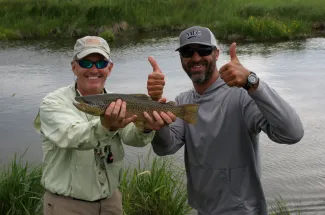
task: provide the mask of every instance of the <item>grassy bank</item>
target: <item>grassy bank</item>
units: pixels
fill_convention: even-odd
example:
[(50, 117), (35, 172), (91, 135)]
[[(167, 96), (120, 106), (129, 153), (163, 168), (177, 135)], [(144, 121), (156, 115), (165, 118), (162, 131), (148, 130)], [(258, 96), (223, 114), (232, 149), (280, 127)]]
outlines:
[[(179, 169), (173, 165), (173, 160), (166, 158), (155, 158), (151, 159), (147, 158), (139, 160), (137, 167), (127, 167), (124, 172), (121, 184), (120, 189), (123, 194), (123, 207), (125, 215), (187, 215), (191, 209), (187, 203), (187, 197), (186, 186), (183, 182), (184, 170)], [(42, 173), (41, 166), (33, 166), (23, 162), (21, 158), (15, 157), (4, 169), (0, 169), (0, 215), (42, 215), (42, 198), (44, 191), (40, 183)]]
[(42, 172), (41, 166), (32, 166), (25, 162), (24, 162), (19, 158), (15, 157), (4, 169), (0, 169), (0, 215), (41, 215), (40, 211), (42, 207), (42, 195), (44, 190), (40, 184), (40, 180)]
[(139, 32), (160, 30), (177, 31), (191, 25), (203, 25), (212, 28), (219, 40), (284, 40), (314, 36), (315, 31), (324, 30), (325, 16), (325, 1), (321, 0), (242, 0), (117, 0), (85, 0), (81, 1), (77, 0), (0, 0), (0, 39), (11, 39), (65, 37), (78, 37), (89, 34), (102, 36), (111, 41), (120, 34), (127, 32)]
[[(125, 215), (186, 215), (192, 210), (187, 204), (187, 198), (186, 185), (182, 182), (184, 178), (185, 174), (184, 170), (175, 167), (171, 158), (156, 157), (152, 159), (139, 160), (138, 166), (125, 168), (120, 188), (123, 194), (123, 206)], [(42, 174), (41, 166), (34, 166), (22, 161), (22, 159), (15, 157), (10, 164), (0, 170), (0, 215), (42, 215), (42, 197), (44, 190), (40, 185), (41, 174)], [(271, 206), (271, 215), (290, 215), (290, 211), (284, 200), (279, 197)], [(298, 209), (295, 214), (303, 215)]]
[(187, 203), (187, 193), (184, 181), (185, 172), (174, 165), (173, 159), (155, 157), (152, 161), (148, 158), (138, 162), (138, 166), (134, 168), (129, 167), (124, 172), (124, 176), (120, 188), (123, 194), (123, 204), (124, 210), (127, 215), (183, 215), (187, 215), (191, 209)]

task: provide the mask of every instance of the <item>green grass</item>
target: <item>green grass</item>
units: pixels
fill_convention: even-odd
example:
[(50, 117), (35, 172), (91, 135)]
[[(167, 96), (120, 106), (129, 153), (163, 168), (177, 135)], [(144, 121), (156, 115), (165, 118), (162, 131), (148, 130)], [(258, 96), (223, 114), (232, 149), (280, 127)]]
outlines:
[(119, 34), (126, 31), (139, 32), (162, 30), (171, 31), (175, 30), (179, 31), (191, 25), (203, 25), (211, 28), (220, 40), (240, 39), (247, 40), (283, 40), (314, 36), (313, 30), (318, 26), (324, 27), (325, 13), (325, 1), (319, 0), (230, 0), (112, 0), (85, 0), (81, 1), (77, 0), (0, 0), (0, 39), (6, 39), (68, 37), (79, 37), (87, 34), (100, 35), (111, 41)]
[[(281, 196), (277, 198), (271, 203), (271, 215), (290, 215), (290, 211), (289, 208), (286, 203)], [(303, 213), (301, 211), (297, 210), (296, 213), (296, 215), (303, 215)]]
[[(139, 160), (137, 168), (127, 168), (124, 174), (121, 185), (121, 190), (123, 194), (123, 206), (126, 215), (187, 215), (191, 210), (187, 203), (187, 195), (186, 186), (184, 183), (184, 170), (178, 168), (173, 165), (173, 160), (165, 157), (154, 157), (152, 161), (149, 161), (149, 157), (142, 162)], [(144, 163), (143, 167), (140, 163)]]
[[(186, 215), (191, 209), (187, 203), (187, 197), (186, 186), (184, 183), (184, 171), (172, 165), (173, 160), (165, 157), (154, 157), (149, 160), (149, 155), (146, 159), (140, 160), (136, 167), (129, 167), (125, 169), (121, 184), (120, 189), (123, 194), (123, 207), (125, 215)], [(40, 183), (42, 171), (40, 166), (30, 166), (27, 162), (23, 162), (22, 157), (16, 157), (4, 168), (0, 170), (0, 215), (38, 215), (42, 214), (42, 198), (44, 190)]]
[(42, 197), (44, 190), (40, 185), (40, 181), (42, 172), (41, 170), (41, 166), (32, 166), (22, 160), (22, 157), (17, 157), (15, 156), (9, 165), (0, 171), (0, 215), (33, 215), (38, 214), (42, 207)]

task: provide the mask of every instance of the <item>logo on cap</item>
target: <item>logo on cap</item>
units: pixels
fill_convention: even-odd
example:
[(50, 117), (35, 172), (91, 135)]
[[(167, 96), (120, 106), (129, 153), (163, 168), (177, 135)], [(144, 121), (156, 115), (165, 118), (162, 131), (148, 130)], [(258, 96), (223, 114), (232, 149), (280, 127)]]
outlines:
[(97, 46), (95, 45), (101, 45), (101, 43), (99, 39), (91, 38), (87, 38), (85, 42), (85, 46), (95, 46), (93, 45)]
[(201, 36), (202, 32), (201, 34), (201, 31), (191, 31), (192, 32), (189, 32), (186, 34), (186, 38), (189, 39), (190, 39), (194, 37)]

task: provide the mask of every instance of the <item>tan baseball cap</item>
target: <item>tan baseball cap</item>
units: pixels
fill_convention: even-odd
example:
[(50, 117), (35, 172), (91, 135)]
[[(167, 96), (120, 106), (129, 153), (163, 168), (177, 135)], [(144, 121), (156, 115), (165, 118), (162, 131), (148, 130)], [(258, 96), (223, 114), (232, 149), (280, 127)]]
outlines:
[(108, 61), (110, 58), (110, 48), (108, 44), (105, 39), (102, 38), (97, 36), (86, 36), (77, 40), (75, 45), (74, 48), (73, 60), (81, 59), (88, 55), (93, 53), (97, 53), (103, 55)]

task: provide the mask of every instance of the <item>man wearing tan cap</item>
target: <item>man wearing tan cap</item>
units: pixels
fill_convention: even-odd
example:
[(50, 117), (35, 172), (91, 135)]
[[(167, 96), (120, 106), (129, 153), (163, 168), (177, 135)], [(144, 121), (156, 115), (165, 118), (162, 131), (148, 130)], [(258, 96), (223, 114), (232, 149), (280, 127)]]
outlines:
[(95, 94), (108, 93), (104, 87), (106, 79), (111, 74), (113, 66), (109, 45), (103, 38), (92, 36), (87, 36), (77, 40), (74, 49), (73, 59), (71, 63), (73, 72), (78, 79), (70, 85), (59, 89), (48, 94), (41, 103), (39, 112), (34, 123), (35, 128), (41, 133), (43, 153), (43, 172), (41, 183), (46, 190), (44, 197), (44, 214), (59, 215), (122, 215), (122, 195), (118, 188), (122, 172), (124, 153), (122, 142), (134, 146), (144, 146), (151, 142), (154, 132), (143, 132), (137, 129), (133, 123), (136, 117), (125, 118), (126, 106), (125, 102), (118, 100), (108, 107), (102, 120), (98, 117), (81, 112), (73, 105), (74, 97), (80, 95), (84, 96)]

